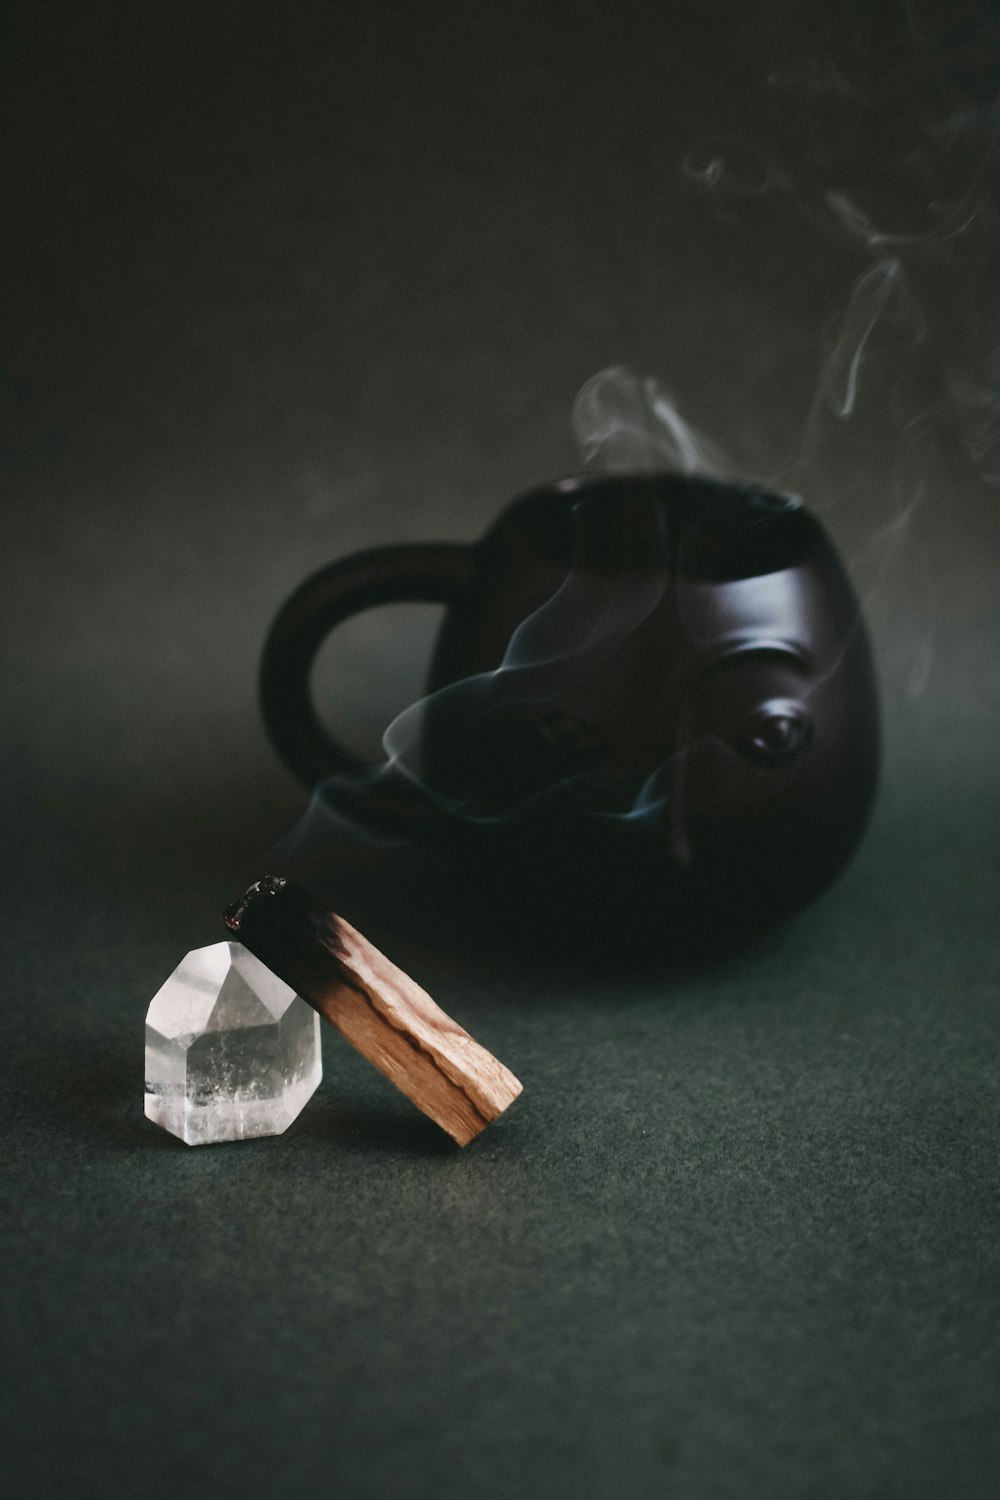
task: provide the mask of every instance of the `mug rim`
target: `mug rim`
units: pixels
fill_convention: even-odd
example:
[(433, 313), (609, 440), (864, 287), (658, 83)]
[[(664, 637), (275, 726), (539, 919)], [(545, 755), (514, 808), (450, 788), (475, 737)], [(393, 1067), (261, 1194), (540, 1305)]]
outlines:
[(512, 523), (526, 513), (539, 523), (535, 538), (540, 550), (557, 563), (599, 573), (643, 573), (665, 570), (695, 582), (731, 582), (778, 572), (803, 565), (826, 538), (821, 524), (800, 498), (771, 491), (756, 483), (662, 470), (629, 470), (564, 475), (532, 488), (510, 503), (505, 514)]

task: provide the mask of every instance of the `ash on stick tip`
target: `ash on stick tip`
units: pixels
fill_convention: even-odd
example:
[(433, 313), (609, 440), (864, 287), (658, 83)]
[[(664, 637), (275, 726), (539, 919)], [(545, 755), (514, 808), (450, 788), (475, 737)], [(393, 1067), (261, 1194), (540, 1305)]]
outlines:
[(234, 933), (240, 933), (242, 920), (249, 906), (262, 897), (274, 895), (287, 886), (288, 882), (285, 877), (268, 875), (250, 885), (239, 899), (224, 911), (223, 920), (227, 928)]

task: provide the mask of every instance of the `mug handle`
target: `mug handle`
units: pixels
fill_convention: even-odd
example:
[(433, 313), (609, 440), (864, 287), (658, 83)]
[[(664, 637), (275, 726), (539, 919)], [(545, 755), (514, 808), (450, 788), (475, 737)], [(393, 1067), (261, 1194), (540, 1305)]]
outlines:
[(305, 580), (285, 602), (272, 625), (264, 645), (259, 676), (259, 697), (263, 719), (273, 745), (292, 772), (311, 789), (322, 779), (338, 774), (358, 776), (372, 769), (358, 756), (337, 742), (324, 728), (316, 713), (311, 690), (311, 671), (321, 644), (335, 627), (356, 613), (390, 603), (417, 602), (452, 604), (471, 579), (473, 547), (454, 543), (415, 543), (370, 549), (335, 561)]

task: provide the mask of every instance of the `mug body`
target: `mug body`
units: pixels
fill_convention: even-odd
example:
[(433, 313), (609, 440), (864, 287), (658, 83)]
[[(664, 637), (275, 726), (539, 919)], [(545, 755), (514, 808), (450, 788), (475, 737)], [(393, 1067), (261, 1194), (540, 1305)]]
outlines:
[[(649, 933), (664, 924), (685, 932), (758, 931), (811, 900), (841, 869), (862, 835), (874, 799), (879, 755), (878, 703), (871, 651), (861, 611), (839, 558), (819, 521), (796, 501), (750, 486), (668, 474), (570, 476), (513, 501), (477, 545), (414, 543), (372, 550), (332, 562), (295, 590), (272, 625), (261, 663), (261, 705), (270, 736), (290, 768), (352, 821), (399, 837), (442, 840), (469, 853), (476, 873), (494, 872), (523, 907), (583, 909), (596, 927), (611, 911)], [(367, 766), (331, 735), (316, 711), (310, 684), (315, 657), (328, 633), (357, 612), (404, 599), (446, 605), (425, 698), (389, 726), (385, 766)]]
[(874, 799), (879, 757), (879, 715), (872, 656), (861, 612), (841, 562), (818, 520), (796, 502), (746, 486), (668, 475), (614, 475), (565, 479), (514, 501), (474, 551), (469, 581), (442, 624), (421, 719), (421, 773), (434, 803), (450, 818), (543, 877), (578, 886), (591, 871), (595, 898), (614, 883), (630, 903), (667, 903), (674, 913), (754, 929), (780, 919), (815, 896), (841, 869), (862, 835)]

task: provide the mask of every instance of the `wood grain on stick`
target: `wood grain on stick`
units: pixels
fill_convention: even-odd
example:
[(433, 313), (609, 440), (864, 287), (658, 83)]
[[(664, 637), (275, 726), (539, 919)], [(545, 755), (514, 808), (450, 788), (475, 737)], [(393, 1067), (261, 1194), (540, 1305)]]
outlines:
[(310, 1004), (423, 1111), (464, 1147), (519, 1096), (522, 1085), (506, 1068), (439, 1007), (428, 994), (343, 918), (325, 909), (304, 889), (278, 876), (258, 881), (223, 917), (229, 931)]

